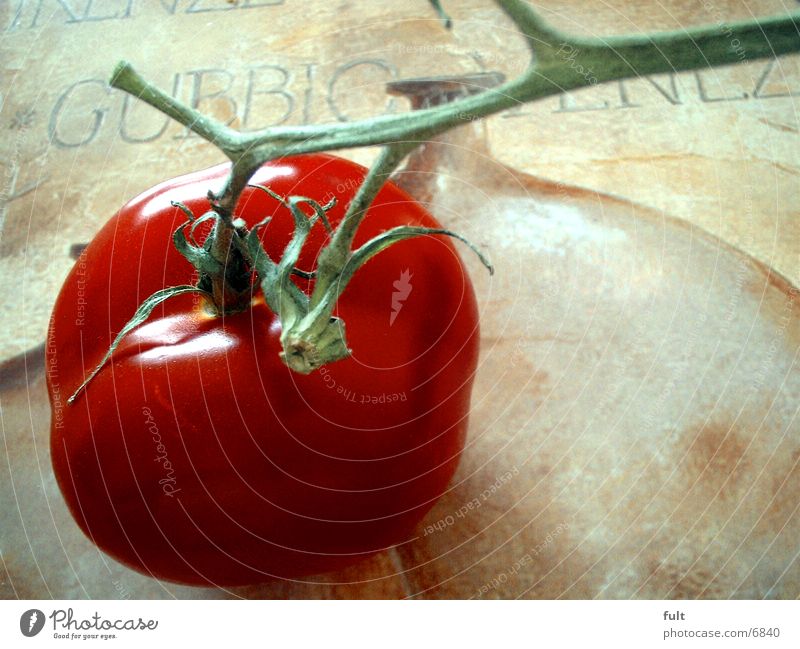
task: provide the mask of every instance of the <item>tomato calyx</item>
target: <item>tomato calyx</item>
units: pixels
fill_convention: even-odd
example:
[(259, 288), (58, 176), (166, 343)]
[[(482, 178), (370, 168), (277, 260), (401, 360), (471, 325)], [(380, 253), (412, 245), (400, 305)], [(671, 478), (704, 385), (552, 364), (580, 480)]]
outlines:
[[(247, 248), (243, 241), (247, 231), (242, 221), (238, 220), (227, 223), (220, 215), (220, 208), (211, 203), (212, 209), (199, 217), (195, 217), (191, 210), (180, 202), (172, 201), (171, 204), (182, 211), (187, 216), (187, 220), (173, 232), (173, 244), (178, 251), (198, 272), (197, 288), (209, 294), (215, 312), (220, 315), (235, 313), (249, 308), (252, 291), (252, 273)], [(198, 243), (195, 234), (197, 227), (209, 221), (213, 223), (212, 228), (202, 244)]]
[[(284, 319), (284, 314), (279, 312), (284, 329), (281, 338), (283, 349), (281, 357), (290, 368), (300, 373), (307, 374), (325, 364), (347, 357), (350, 353), (346, 342), (344, 322), (333, 315), (333, 310), (340, 296), (356, 272), (370, 259), (395, 243), (414, 237), (432, 235), (444, 235), (460, 240), (473, 251), (491, 274), (495, 271), (488, 259), (467, 239), (449, 230), (414, 226), (397, 226), (373, 238), (354, 251), (346, 250), (340, 257), (340, 264), (331, 263), (331, 258), (337, 255), (336, 237), (322, 252), (320, 259), (327, 257), (325, 266), (320, 262), (315, 288), (308, 302), (304, 301), (289, 319)], [(266, 287), (263, 292), (267, 295), (270, 289)], [(297, 317), (298, 312), (302, 314), (301, 318)]]
[[(267, 187), (259, 185), (249, 185), (277, 199), (292, 215), (295, 227), (294, 235), (284, 251), (282, 259), (277, 263), (273, 262), (265, 252), (258, 235), (259, 230), (268, 222), (268, 218), (255, 225), (246, 236), (246, 241), (252, 263), (268, 306), (280, 319), (282, 326), (280, 358), (293, 370), (306, 375), (324, 364), (345, 358), (351, 354), (346, 342), (343, 321), (331, 315), (335, 304), (330, 304), (330, 308), (312, 312), (312, 300), (293, 283), (290, 276), (297, 273), (295, 265), (308, 235), (316, 222), (322, 222), (329, 235), (334, 232), (326, 214), (336, 203), (335, 198), (323, 206), (312, 198), (300, 196), (281, 197)], [(328, 284), (328, 275), (317, 270), (312, 273), (318, 283)], [(313, 214), (308, 216), (301, 208), (301, 204), (312, 208)]]
[[(249, 185), (266, 193), (283, 204), (292, 214), (295, 227), (293, 238), (287, 246), (280, 262), (276, 264), (268, 257), (258, 237), (258, 230), (267, 223), (268, 218), (253, 227), (246, 237), (251, 259), (268, 306), (278, 315), (282, 325), (280, 358), (293, 370), (305, 375), (324, 365), (348, 357), (351, 351), (347, 345), (344, 322), (333, 314), (337, 301), (356, 272), (373, 257), (395, 243), (413, 237), (429, 235), (446, 235), (460, 240), (476, 253), (489, 272), (493, 274), (493, 267), (486, 257), (472, 244), (463, 237), (448, 230), (414, 226), (398, 226), (374, 237), (355, 250), (351, 250), (353, 223), (346, 219), (334, 230), (325, 213), (335, 205), (335, 198), (323, 206), (311, 198), (300, 196), (282, 197), (263, 185)], [(300, 252), (313, 225), (321, 221), (331, 237), (329, 243), (321, 250), (317, 267), (314, 272), (315, 286), (309, 297), (291, 281)], [(314, 214), (308, 215), (300, 208), (304, 205), (310, 207)]]

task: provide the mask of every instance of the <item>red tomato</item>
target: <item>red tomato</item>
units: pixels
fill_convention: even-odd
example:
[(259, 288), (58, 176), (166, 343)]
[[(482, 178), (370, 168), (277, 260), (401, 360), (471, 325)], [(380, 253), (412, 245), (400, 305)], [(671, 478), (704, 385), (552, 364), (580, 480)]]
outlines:
[[(169, 299), (122, 341), (112, 358), (72, 404), (65, 403), (145, 298), (164, 287), (195, 283), (194, 270), (173, 247), (171, 234), (186, 218), (170, 201), (183, 201), (198, 217), (209, 209), (206, 191), (219, 188), (228, 168), (224, 165), (164, 182), (131, 201), (103, 227), (69, 275), (54, 308), (47, 347), (48, 385), (53, 412), (51, 450), (57, 481), (78, 524), (99, 547), (128, 566), (157, 578), (190, 584), (239, 585), (329, 571), (411, 538), (415, 525), (448, 487), (464, 443), (472, 384), (478, 357), (478, 314), (472, 285), (452, 243), (442, 236), (419, 237), (396, 244), (363, 266), (340, 298), (336, 314), (345, 320), (352, 356), (304, 376), (293, 372), (280, 361), (280, 322), (258, 297), (248, 310), (223, 317), (211, 316), (200, 297), (189, 293)], [(281, 195), (304, 195), (322, 202), (335, 195), (339, 203), (327, 214), (335, 226), (365, 173), (363, 167), (331, 155), (307, 155), (266, 164), (250, 182), (266, 185)], [(392, 184), (384, 186), (361, 226), (355, 245), (399, 224), (442, 227), (417, 203)], [(274, 212), (262, 235), (268, 254), (277, 261), (294, 229), (289, 211), (260, 190), (247, 190), (239, 204), (239, 214), (250, 226)], [(317, 222), (296, 265), (309, 271), (328, 235)], [(297, 279), (298, 286), (309, 292), (310, 281)]]

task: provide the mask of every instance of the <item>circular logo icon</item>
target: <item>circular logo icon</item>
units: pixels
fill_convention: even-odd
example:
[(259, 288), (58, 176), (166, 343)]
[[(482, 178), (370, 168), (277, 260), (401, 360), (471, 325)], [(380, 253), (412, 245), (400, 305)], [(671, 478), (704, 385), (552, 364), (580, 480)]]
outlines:
[(31, 637), (35, 636), (43, 629), (45, 622), (45, 615), (41, 610), (35, 609), (30, 609), (22, 614), (20, 621), (20, 629), (23, 635), (27, 637)]

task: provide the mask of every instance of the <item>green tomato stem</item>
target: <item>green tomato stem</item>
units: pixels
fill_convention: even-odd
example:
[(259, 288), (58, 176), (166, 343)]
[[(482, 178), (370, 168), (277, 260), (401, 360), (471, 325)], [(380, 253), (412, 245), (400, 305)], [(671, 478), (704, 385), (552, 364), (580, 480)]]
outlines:
[[(296, 371), (307, 373), (325, 363), (348, 356), (343, 323), (333, 316), (336, 301), (353, 273), (370, 255), (399, 240), (426, 233), (403, 227), (385, 240), (374, 240), (354, 255), (351, 245), (364, 215), (391, 172), (420, 144), (458, 125), (525, 103), (586, 86), (650, 74), (674, 72), (742, 62), (800, 51), (800, 14), (645, 35), (630, 35), (601, 38), (575, 37), (552, 28), (526, 0), (494, 0), (524, 35), (531, 54), (530, 64), (519, 77), (494, 88), (448, 103), (407, 113), (337, 124), (273, 127), (243, 134), (197, 111), (148, 83), (126, 62), (118, 63), (110, 84), (137, 97), (166, 114), (215, 145), (232, 161), (232, 169), (223, 187), (209, 197), (218, 218), (208, 250), (219, 263), (235, 262), (222, 276), (210, 278), (219, 311), (227, 311), (229, 298), (234, 309), (245, 302), (242, 281), (251, 267), (258, 274), (266, 299), (283, 323), (283, 359)], [(319, 256), (314, 289), (309, 299), (288, 280), (296, 257), (276, 264), (267, 257), (256, 235), (234, 225), (233, 217), (238, 200), (254, 172), (266, 161), (290, 155), (377, 145), (385, 146), (348, 207), (344, 218)], [(296, 231), (294, 250), (301, 246), (310, 227), (291, 196), (284, 203), (295, 215)], [(429, 0), (442, 19), (449, 21), (439, 0)], [(324, 215), (324, 208), (311, 201), (316, 213)], [(432, 234), (454, 234), (447, 231), (427, 231)]]
[(339, 283), (341, 275), (352, 256), (352, 244), (358, 228), (362, 221), (372, 200), (391, 174), (410, 151), (418, 145), (414, 142), (396, 142), (385, 147), (361, 184), (355, 196), (348, 206), (345, 216), (340, 225), (335, 232), (329, 245), (321, 251), (317, 264), (317, 280), (310, 300), (312, 309), (322, 301), (333, 285)]
[[(147, 82), (126, 62), (119, 62), (112, 76), (111, 85), (135, 96), (168, 115), (218, 147), (234, 164), (231, 176), (220, 194), (232, 213), (239, 195), (254, 171), (266, 161), (284, 156), (362, 146), (386, 145), (396, 142), (425, 141), (468, 120), (481, 118), (524, 103), (582, 87), (644, 75), (688, 70), (743, 62), (800, 51), (800, 13), (647, 35), (629, 35), (600, 38), (577, 37), (562, 33), (549, 26), (525, 0), (495, 0), (526, 38), (532, 57), (530, 65), (521, 76), (490, 91), (437, 107), (403, 114), (381, 116), (353, 122), (303, 126), (281, 126), (248, 133), (240, 133), (186, 105)], [(361, 201), (369, 204), (368, 195), (361, 193)]]

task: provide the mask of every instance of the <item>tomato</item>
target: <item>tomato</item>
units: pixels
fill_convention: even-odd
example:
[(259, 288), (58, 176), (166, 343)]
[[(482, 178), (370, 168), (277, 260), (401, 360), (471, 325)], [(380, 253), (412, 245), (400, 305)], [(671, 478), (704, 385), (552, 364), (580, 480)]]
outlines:
[[(302, 376), (279, 360), (281, 324), (256, 292), (248, 310), (217, 316), (197, 294), (182, 294), (160, 304), (146, 321), (124, 337), (112, 357), (72, 404), (65, 401), (99, 362), (140, 303), (159, 289), (196, 282), (195, 270), (172, 246), (172, 233), (186, 218), (170, 201), (180, 201), (198, 216), (208, 210), (207, 192), (220, 186), (230, 167), (223, 165), (162, 183), (129, 202), (100, 230), (68, 277), (54, 306), (47, 344), (48, 387), (52, 409), (51, 452), (57, 482), (77, 523), (101, 549), (130, 567), (160, 579), (189, 584), (242, 585), (333, 570), (411, 538), (416, 524), (448, 487), (464, 445), (472, 386), (478, 358), (478, 314), (473, 288), (458, 254), (448, 238), (429, 235), (399, 242), (360, 268), (339, 300), (336, 315), (344, 320), (352, 356)], [(338, 199), (327, 215), (335, 227), (366, 172), (360, 165), (329, 155), (304, 155), (263, 165), (251, 182), (264, 185), (281, 195), (304, 195), (319, 201)], [(441, 227), (423, 207), (389, 182), (377, 196), (357, 234), (356, 245), (398, 224)], [(268, 255), (277, 261), (293, 233), (290, 211), (263, 191), (247, 189), (235, 214), (250, 226), (273, 214), (260, 234)], [(296, 267), (310, 271), (329, 234), (319, 221), (305, 243)], [(292, 280), (308, 294), (314, 280), (297, 278)]]

